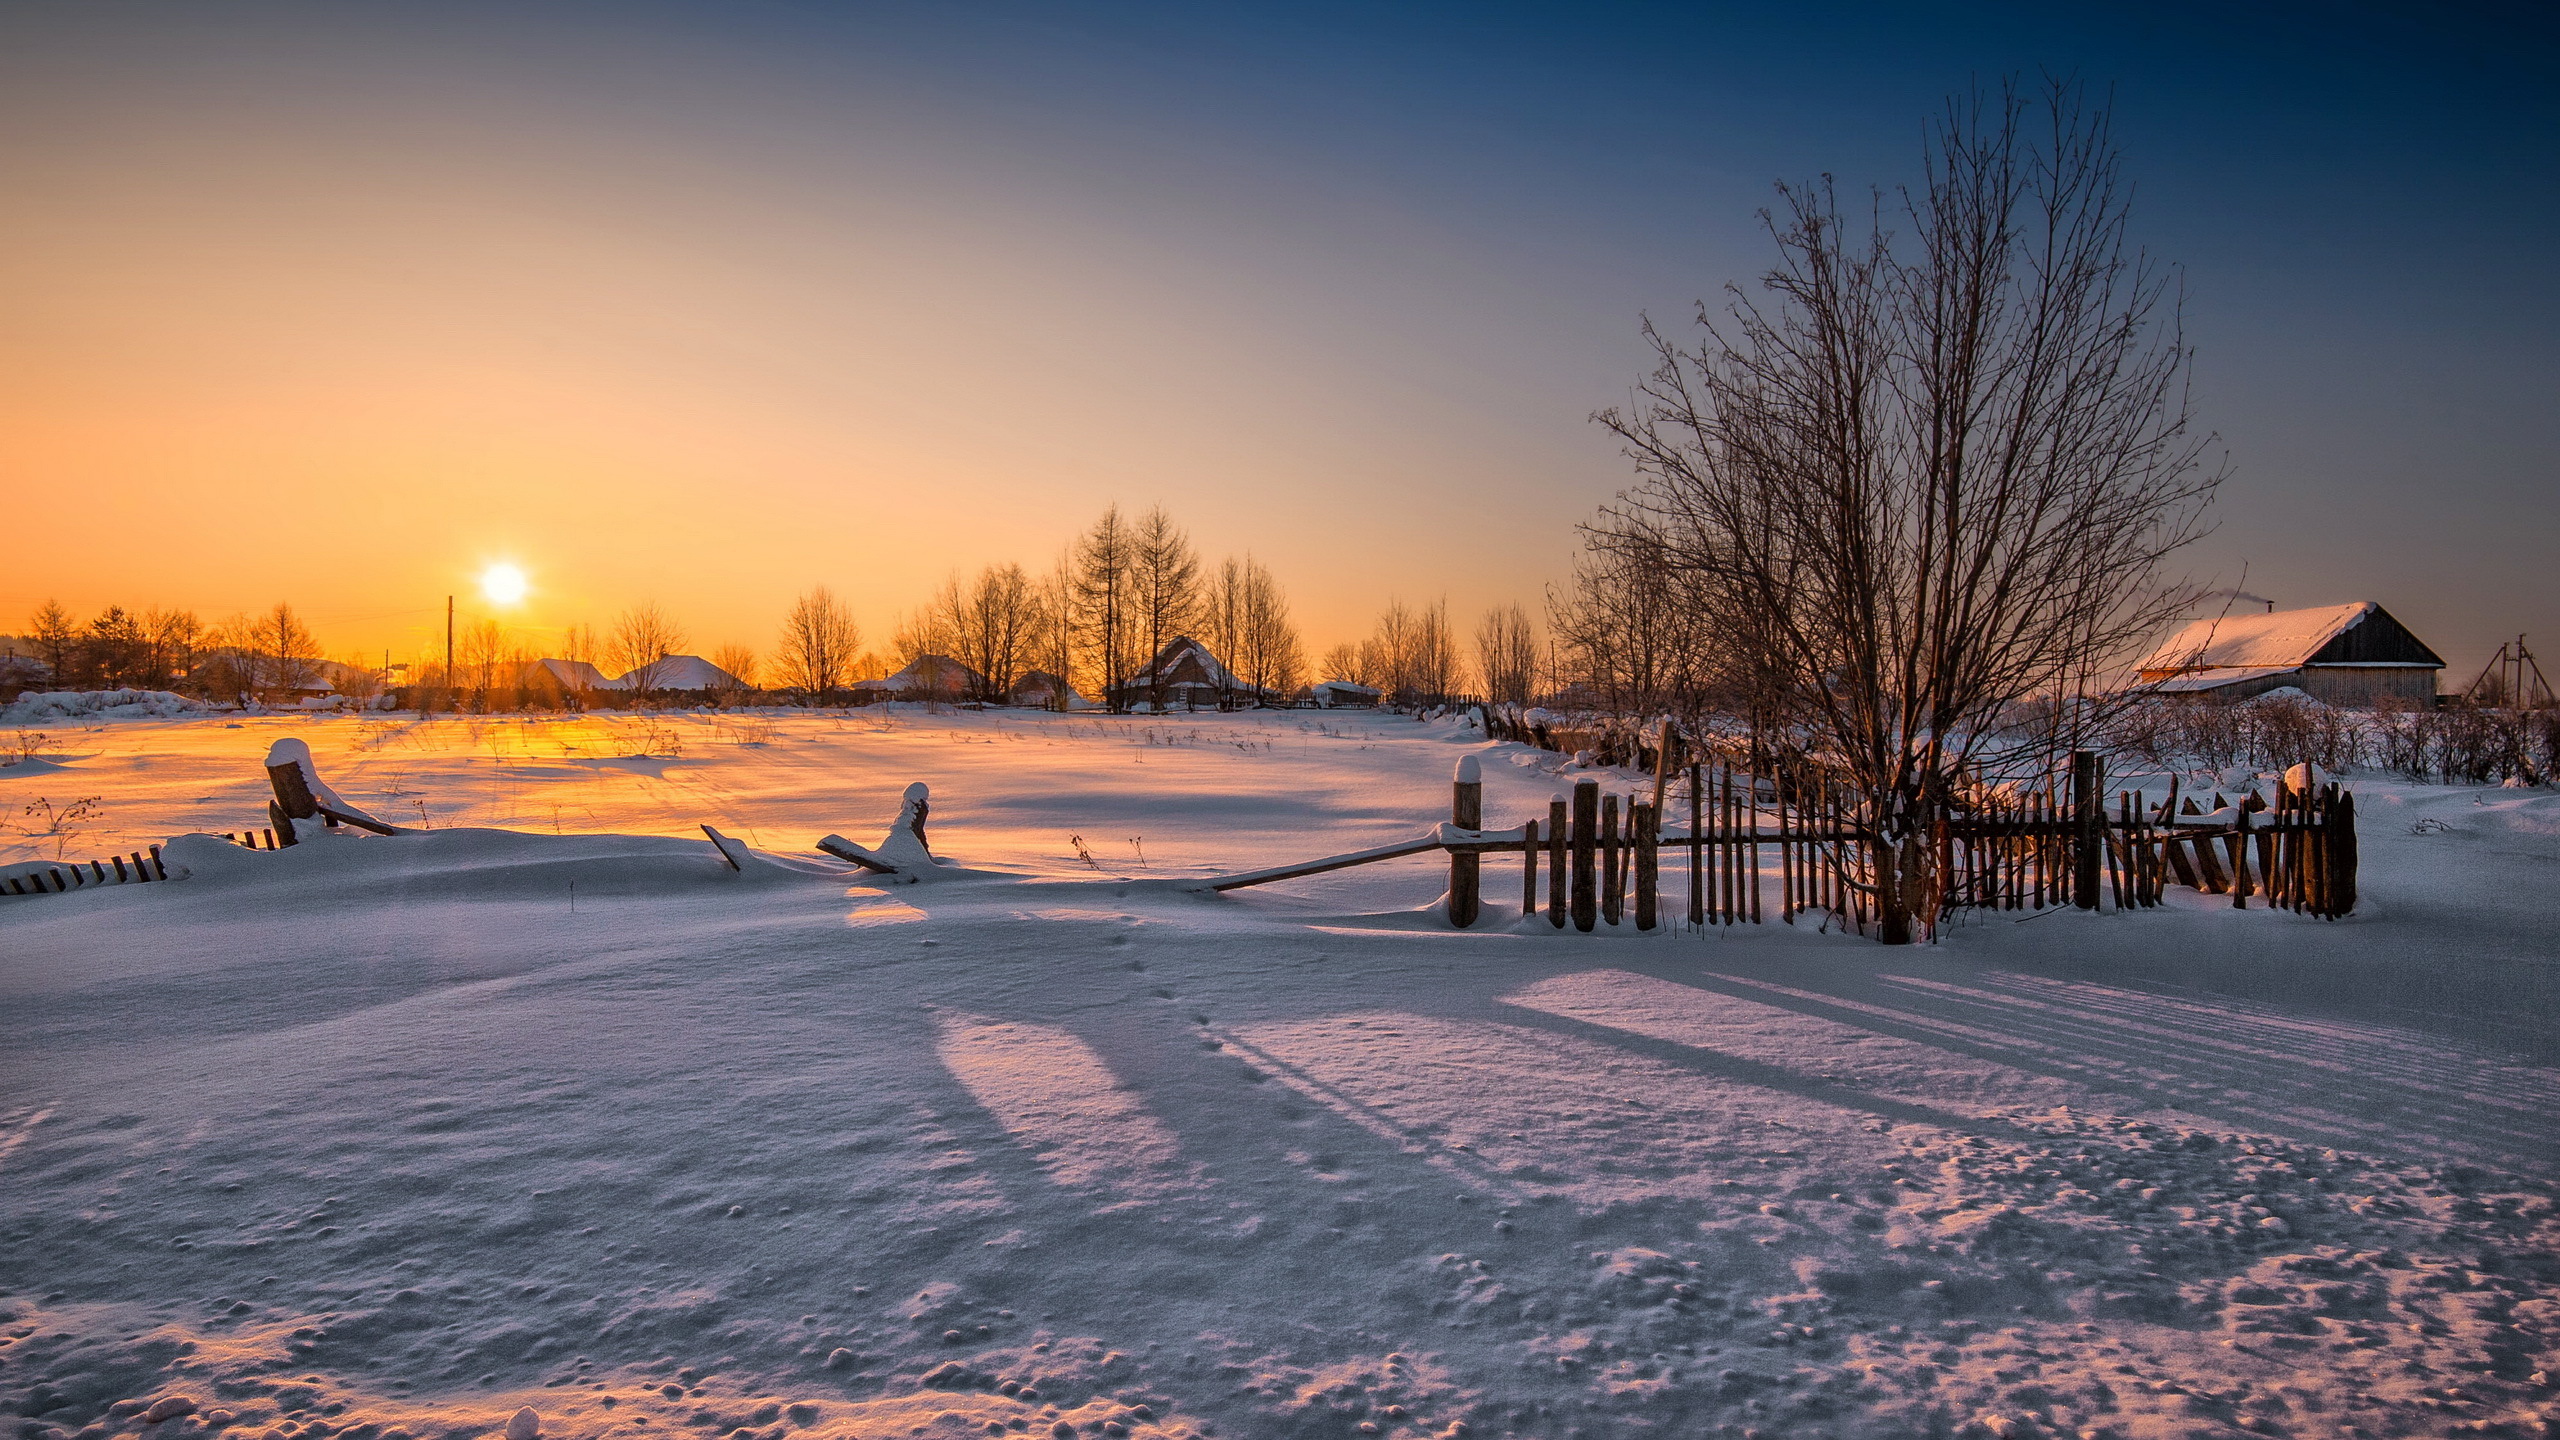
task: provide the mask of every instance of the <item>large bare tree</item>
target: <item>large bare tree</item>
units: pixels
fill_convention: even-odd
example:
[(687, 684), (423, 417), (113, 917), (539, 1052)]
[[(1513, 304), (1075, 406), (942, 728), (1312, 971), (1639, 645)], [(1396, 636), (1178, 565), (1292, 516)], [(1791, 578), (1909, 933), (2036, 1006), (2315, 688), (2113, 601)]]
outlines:
[(1532, 623), (1522, 606), (1514, 602), (1491, 608), (1478, 624), (1475, 639), (1478, 671), (1486, 700), (1499, 704), (1526, 705), (1535, 687), (1537, 664), (1536, 639)]
[(2195, 537), (2220, 473), (2201, 464), (2207, 442), (2191, 433), (2176, 277), (2128, 240), (2129, 194), (2105, 114), (2066, 84), (1957, 99), (1928, 133), (1926, 181), (1851, 211), (1828, 182), (1782, 189), (1767, 226), (1780, 254), (1757, 299), (1735, 289), (1721, 317), (1700, 307), (1701, 338), (1688, 349), (1646, 327), (1659, 361), (1632, 408), (1595, 417), (1623, 440), (1641, 480), (1589, 528), (1595, 548), (1657, 558), (1674, 572), (1709, 643), (1754, 675), (1759, 701), (1861, 800), (1883, 938), (1904, 943), (1939, 904), (1926, 836), (1964, 773), (1998, 759), (2004, 712), (2034, 696), (2087, 707), (2123, 659), (2187, 603), (2165, 563)]

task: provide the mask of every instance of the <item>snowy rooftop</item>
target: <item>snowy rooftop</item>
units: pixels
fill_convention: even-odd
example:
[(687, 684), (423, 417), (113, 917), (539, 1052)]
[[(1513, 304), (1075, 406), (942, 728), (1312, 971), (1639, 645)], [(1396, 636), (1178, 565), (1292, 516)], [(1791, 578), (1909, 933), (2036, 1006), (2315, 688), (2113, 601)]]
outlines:
[(2340, 634), (2378, 608), (2373, 601), (2359, 601), (2341, 605), (2249, 615), (2211, 617), (2191, 622), (2145, 660), (2140, 668), (2145, 672), (2218, 667), (2270, 667), (2287, 670), (2303, 665)]

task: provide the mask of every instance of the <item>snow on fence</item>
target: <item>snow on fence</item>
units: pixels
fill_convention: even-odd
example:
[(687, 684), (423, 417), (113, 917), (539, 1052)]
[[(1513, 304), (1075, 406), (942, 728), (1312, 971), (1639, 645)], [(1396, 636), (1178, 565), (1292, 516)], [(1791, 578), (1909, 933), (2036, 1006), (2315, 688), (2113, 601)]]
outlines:
[[(1678, 742), (1667, 733), (1648, 749), (1657, 770), (1650, 793), (1604, 794), (1598, 778), (1584, 778), (1551, 802), (1546, 815), (1500, 831), (1482, 828), (1480, 776), (1472, 755), (1458, 762), (1450, 822), (1409, 841), (1206, 880), (1200, 890), (1233, 890), (1440, 850), (1449, 854), (1448, 919), (1469, 928), (1481, 915), (1482, 856), (1519, 854), (1522, 918), (1544, 914), (1553, 928), (1661, 927), (1662, 853), (1684, 851), (1688, 928), (1762, 922), (1771, 908), (1787, 924), (1812, 914), (1864, 935), (1877, 909), (1870, 850), (1875, 837), (1836, 788), (1753, 775), (1703, 758), (1685, 766), (1685, 796), (1669, 787)], [(2017, 797), (1975, 799), (1930, 832), (1937, 919), (1964, 909), (2147, 908), (2159, 905), (2170, 880), (2246, 907), (2250, 900), (2334, 920), (2352, 911), (2357, 897), (2353, 794), (2300, 765), (2279, 783), (2273, 804), (2254, 791), (2235, 804), (2216, 794), (2211, 810), (2173, 792), (2155, 807), (2142, 791), (2121, 791), (2110, 811), (2095, 753), (2074, 751), (2071, 781)], [(1664, 811), (1686, 799), (1686, 829), (1664, 830)]]
[(0, 879), (0, 895), (31, 895), (56, 893), (99, 885), (156, 881), (169, 879), (159, 845), (148, 846), (147, 858), (143, 851), (85, 862), (20, 864)]
[[(1815, 913), (1864, 935), (1875, 910), (1871, 830), (1838, 789), (1781, 774), (1767, 779), (1703, 757), (1675, 766), (1684, 746), (1667, 723), (1649, 748), (1629, 740), (1628, 757), (1649, 756), (1655, 773), (1649, 793), (1605, 794), (1597, 777), (1581, 778), (1546, 811), (1506, 830), (1483, 828), (1481, 770), (1472, 754), (1456, 764), (1450, 821), (1410, 840), (1324, 858), (1200, 880), (1192, 889), (1224, 892), (1436, 851), (1448, 854), (1447, 918), (1464, 929), (1481, 918), (1483, 856), (1519, 854), (1522, 919), (1545, 915), (1551, 927), (1660, 929), (1663, 850), (1684, 851), (1688, 928), (1763, 922), (1769, 901), (1786, 924)], [(2155, 807), (2141, 791), (2120, 791), (2111, 814), (2095, 753), (2074, 751), (2069, 781), (2019, 795), (1972, 798), (1930, 830), (1935, 919), (1963, 909), (2144, 908), (2159, 905), (2171, 880), (2199, 891), (2334, 919), (2354, 910), (2357, 866), (2354, 796), (2304, 763), (2280, 778), (2272, 803), (2253, 790), (2236, 803), (2216, 794), (2209, 809), (2172, 789)], [(384, 836), (410, 834), (352, 807), (320, 780), (304, 742), (284, 738), (268, 754), (270, 828), (224, 837), (252, 850), (298, 844), (297, 827), (351, 826)], [(898, 820), (876, 850), (830, 834), (817, 848), (866, 870), (914, 881), (938, 869), (926, 838), (929, 792), (921, 783), (907, 788)], [(169, 878), (157, 847), (143, 855), (0, 875), (0, 893), (37, 895), (108, 883)], [(742, 868), (746, 848), (706, 824), (703, 831), (732, 870)], [(1665, 831), (1664, 812), (1686, 799), (1686, 829)], [(1685, 779), (1685, 796), (1669, 787), (1675, 772)]]

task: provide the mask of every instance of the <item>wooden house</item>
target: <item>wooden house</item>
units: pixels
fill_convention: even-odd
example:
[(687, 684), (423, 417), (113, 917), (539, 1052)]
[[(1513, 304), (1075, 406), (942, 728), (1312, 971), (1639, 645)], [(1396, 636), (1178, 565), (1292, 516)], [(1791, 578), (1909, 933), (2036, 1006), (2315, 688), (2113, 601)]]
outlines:
[(1163, 709), (1216, 709), (1226, 705), (1258, 705), (1278, 700), (1277, 693), (1252, 686), (1235, 675), (1199, 641), (1187, 635), (1171, 639), (1148, 664), (1108, 687), (1108, 697), (1119, 709), (1132, 710), (1160, 704)]
[(2142, 663), (2137, 673), (2141, 687), (2154, 694), (2243, 699), (2283, 687), (2294, 687), (2327, 704), (2350, 707), (2426, 707), (2434, 705), (2443, 659), (2375, 602), (2363, 601), (2334, 606), (2192, 621)]

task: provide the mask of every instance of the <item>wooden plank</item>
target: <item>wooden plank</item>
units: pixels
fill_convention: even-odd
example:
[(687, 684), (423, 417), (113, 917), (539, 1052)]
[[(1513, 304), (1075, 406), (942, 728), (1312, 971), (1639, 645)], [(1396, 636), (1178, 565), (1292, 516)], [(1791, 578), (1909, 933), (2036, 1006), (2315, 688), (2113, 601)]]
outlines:
[(1658, 925), (1659, 850), (1656, 839), (1658, 811), (1655, 806), (1639, 802), (1634, 807), (1635, 884), (1636, 926), (1639, 931), (1653, 931)]
[(1577, 930), (1586, 933), (1594, 929), (1597, 921), (1597, 836), (1600, 804), (1597, 780), (1583, 779), (1574, 784), (1571, 806), (1571, 908), (1573, 924)]
[(1568, 882), (1569, 860), (1568, 855), (1569, 833), (1568, 804), (1562, 797), (1551, 799), (1547, 824), (1548, 846), (1547, 906), (1550, 925), (1560, 929), (1567, 923), (1569, 907)]
[(834, 834), (817, 840), (815, 847), (822, 852), (876, 873), (899, 874), (896, 866), (860, 846)]
[[(1189, 888), (1220, 892), (1430, 852), (1442, 848), (1440, 841), (1434, 836), (1311, 861), (1202, 881)], [(894, 868), (875, 861), (867, 862), (853, 854), (830, 849), (828, 853), (894, 873)]]
[(706, 823), (699, 826), (714, 846), (717, 853), (733, 872), (742, 871), (743, 867), (729, 848), (732, 842), (727, 837), (710, 825)]
[(397, 836), (413, 833), (364, 816), (325, 805), (318, 805), (317, 810), (320, 815), (334, 822), (344, 824), (382, 836)]
[(1600, 920), (1613, 927), (1620, 923), (1623, 911), (1622, 895), (1624, 856), (1620, 833), (1619, 797), (1611, 793), (1601, 798), (1599, 817), (1599, 842), (1602, 860), (1601, 871)]
[(1524, 823), (1523, 858), (1523, 884), (1521, 914), (1524, 919), (1536, 915), (1538, 906), (1539, 857), (1538, 822), (1534, 819)]
[(1702, 784), (1701, 767), (1693, 762), (1688, 768), (1690, 834), (1687, 841), (1688, 855), (1688, 919), (1691, 926), (1702, 928), (1705, 922), (1705, 897), (1702, 859), (1704, 852), (1702, 825)]

